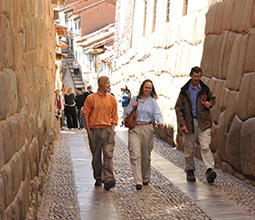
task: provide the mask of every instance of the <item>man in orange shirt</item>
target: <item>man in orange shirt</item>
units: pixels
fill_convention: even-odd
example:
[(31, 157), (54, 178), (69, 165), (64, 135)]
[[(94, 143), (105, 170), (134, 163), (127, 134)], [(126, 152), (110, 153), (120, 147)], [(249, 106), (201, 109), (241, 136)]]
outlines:
[[(114, 129), (117, 124), (118, 119), (117, 108), (117, 103), (115, 97), (114, 97), (108, 93), (110, 86), (110, 81), (107, 76), (103, 76), (98, 79), (98, 88), (97, 92), (92, 94), (87, 97), (84, 104), (83, 113), (85, 123), (89, 141), (90, 149), (92, 153), (93, 157), (92, 161), (93, 175), (96, 181), (94, 186), (101, 186), (104, 182), (104, 189), (107, 190), (115, 186), (115, 182), (113, 170), (113, 162), (112, 160), (115, 143), (114, 137), (115, 133)], [(103, 152), (103, 163), (101, 159)]]

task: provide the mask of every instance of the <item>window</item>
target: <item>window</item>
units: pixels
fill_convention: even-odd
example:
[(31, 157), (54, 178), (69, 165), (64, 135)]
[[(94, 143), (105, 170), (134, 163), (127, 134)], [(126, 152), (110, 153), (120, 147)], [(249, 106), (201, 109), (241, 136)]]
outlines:
[(188, 0), (184, 0), (183, 9), (183, 16), (187, 15), (188, 9)]
[(169, 22), (170, 20), (169, 15), (170, 17), (170, 0), (167, 0), (167, 7), (166, 11), (167, 9), (166, 14), (166, 22)]

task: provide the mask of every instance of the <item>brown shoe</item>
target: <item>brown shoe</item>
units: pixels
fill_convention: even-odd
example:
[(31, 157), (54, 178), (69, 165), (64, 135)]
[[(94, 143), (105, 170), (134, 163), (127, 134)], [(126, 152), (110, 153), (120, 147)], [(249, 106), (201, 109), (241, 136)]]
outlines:
[(189, 182), (196, 182), (196, 177), (195, 179), (194, 171), (192, 170), (188, 170), (186, 176), (186, 180)]
[(144, 187), (145, 186), (148, 186), (149, 182), (143, 182)]
[(206, 172), (207, 183), (208, 182), (210, 184), (214, 183), (215, 178), (216, 180), (217, 175), (215, 171), (213, 171), (210, 167)]
[(106, 182), (104, 182), (104, 189), (108, 191), (113, 187), (115, 186), (115, 179), (111, 179)]
[(137, 186), (136, 184), (136, 190), (141, 190), (142, 189), (142, 185), (138, 184)]

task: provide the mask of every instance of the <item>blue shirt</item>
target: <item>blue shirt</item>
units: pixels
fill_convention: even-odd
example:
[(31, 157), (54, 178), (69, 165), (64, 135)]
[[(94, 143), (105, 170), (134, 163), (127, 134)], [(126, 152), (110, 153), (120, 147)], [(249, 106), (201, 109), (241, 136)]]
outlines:
[[(164, 122), (160, 109), (155, 99), (150, 96), (145, 100), (144, 102), (142, 98), (138, 100), (139, 103), (137, 107), (137, 123), (147, 123), (155, 121), (153, 120), (155, 119), (159, 124)], [(137, 97), (138, 96), (134, 96), (130, 101), (130, 102), (125, 112), (126, 114), (130, 114), (132, 112), (133, 108), (133, 103), (136, 101)]]
[(126, 91), (125, 90), (122, 94), (122, 99), (120, 100), (122, 104), (122, 107), (127, 107), (129, 102), (129, 93)]
[(197, 117), (197, 113), (196, 108), (197, 98), (198, 92), (201, 87), (199, 83), (198, 87), (195, 88), (192, 84), (191, 82), (189, 85), (189, 89), (191, 100), (192, 109), (192, 113), (193, 117)]

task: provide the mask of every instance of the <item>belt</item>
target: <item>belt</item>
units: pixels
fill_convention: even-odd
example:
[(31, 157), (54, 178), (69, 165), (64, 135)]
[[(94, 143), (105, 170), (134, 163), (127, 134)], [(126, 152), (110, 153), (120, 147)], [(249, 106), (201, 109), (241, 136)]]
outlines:
[(147, 122), (149, 123), (136, 123), (136, 125), (140, 125), (140, 126), (144, 125), (148, 125), (153, 123), (151, 122)]

